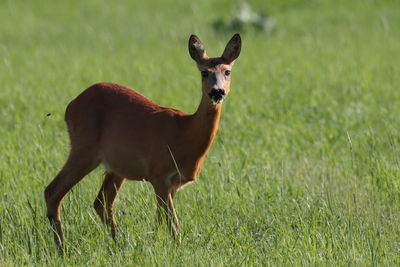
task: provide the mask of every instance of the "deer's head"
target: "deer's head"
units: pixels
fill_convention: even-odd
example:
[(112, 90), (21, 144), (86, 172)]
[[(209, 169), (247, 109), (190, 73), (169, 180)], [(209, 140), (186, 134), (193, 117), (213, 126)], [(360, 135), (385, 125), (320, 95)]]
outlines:
[(235, 60), (239, 56), (241, 49), (241, 39), (239, 34), (235, 34), (227, 44), (221, 57), (209, 58), (206, 53), (204, 46), (196, 35), (191, 35), (189, 39), (189, 50), (190, 56), (196, 61), (199, 71), (200, 69), (202, 80), (202, 87), (203, 93), (207, 95), (214, 106), (215, 105), (220, 104), (228, 94), (230, 89), (231, 69)]

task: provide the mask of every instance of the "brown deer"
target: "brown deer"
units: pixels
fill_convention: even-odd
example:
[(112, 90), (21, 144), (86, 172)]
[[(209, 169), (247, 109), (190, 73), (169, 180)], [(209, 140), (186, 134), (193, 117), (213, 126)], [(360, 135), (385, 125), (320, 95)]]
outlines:
[(62, 169), (44, 191), (47, 208), (47, 216), (55, 234), (55, 240), (59, 248), (63, 248), (63, 239), (60, 210), (62, 199), (71, 188), (101, 163), (105, 166), (106, 172), (102, 186), (94, 202), (94, 208), (103, 222), (110, 227), (112, 238), (116, 236), (116, 225), (112, 208), (118, 192), (125, 180), (148, 180), (153, 186), (157, 197), (158, 205), (157, 213), (160, 222), (164, 216), (174, 237), (181, 231), (173, 202), (174, 195), (181, 186), (195, 180), (200, 173), (204, 158), (214, 139), (218, 128), (223, 100), (229, 94), (231, 68), (241, 49), (241, 39), (239, 34), (235, 34), (228, 43), (221, 57), (209, 58), (199, 38), (194, 35), (189, 36), (189, 54), (196, 62), (202, 78), (202, 98), (195, 114), (186, 114), (178, 110), (160, 106), (134, 90), (114, 83), (97, 83), (84, 91), (68, 105), (65, 115), (71, 146), (69, 157)]

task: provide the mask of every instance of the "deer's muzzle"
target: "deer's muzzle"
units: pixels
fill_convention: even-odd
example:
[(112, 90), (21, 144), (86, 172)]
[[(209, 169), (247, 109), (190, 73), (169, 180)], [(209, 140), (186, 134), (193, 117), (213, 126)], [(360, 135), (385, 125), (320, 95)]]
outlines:
[(223, 102), (224, 98), (226, 95), (224, 90), (222, 89), (212, 89), (210, 93), (208, 94), (213, 104), (215, 105), (220, 103)]

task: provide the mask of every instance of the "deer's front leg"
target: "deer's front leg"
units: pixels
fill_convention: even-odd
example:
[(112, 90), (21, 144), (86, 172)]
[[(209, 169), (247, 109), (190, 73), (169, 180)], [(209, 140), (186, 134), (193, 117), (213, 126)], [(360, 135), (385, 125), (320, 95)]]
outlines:
[(176, 213), (173, 202), (173, 198), (175, 193), (174, 189), (170, 188), (163, 184), (153, 184), (155, 191), (157, 199), (158, 206), (157, 211), (158, 222), (161, 223), (164, 217), (172, 235), (175, 237), (177, 237), (181, 229)]
[(174, 226), (175, 228), (176, 234), (179, 234), (181, 232), (181, 228), (176, 212), (173, 201), (174, 196), (176, 192), (175, 188), (174, 190), (173, 188), (168, 196), (168, 206), (169, 210), (172, 214), (171, 213), (174, 222)]

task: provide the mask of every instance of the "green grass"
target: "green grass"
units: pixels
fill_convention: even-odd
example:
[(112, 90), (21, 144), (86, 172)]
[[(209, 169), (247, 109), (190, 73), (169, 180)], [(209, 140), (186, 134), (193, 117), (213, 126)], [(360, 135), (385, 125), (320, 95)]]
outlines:
[(268, 12), (277, 22), (277, 31), (270, 35), (250, 30), (242, 33), (243, 51), (232, 72), (232, 88), (224, 107), (220, 129), (197, 182), (178, 193), (175, 204), (183, 227), (182, 243), (178, 246), (169, 235), (165, 226), (155, 231), (155, 197), (150, 185), (142, 182), (129, 182), (124, 185), (116, 206), (116, 216), (120, 226), (119, 240), (115, 243), (95, 215), (92, 204), (102, 181), (102, 168), (96, 170), (78, 184), (65, 198), (62, 210), (67, 249), (65, 256), (58, 255), (46, 217), (43, 190), (62, 166), (68, 154), (68, 139), (63, 116), (67, 103), (88, 86), (99, 81), (113, 81), (134, 88), (161, 104), (193, 113), (200, 99), (200, 76), (187, 51), (187, 39), (191, 33), (199, 34), (210, 56), (218, 56), (233, 32), (215, 33), (212, 22), (221, 18), (227, 21), (236, 1), (175, 1), (172, 6), (167, 1), (136, 3), (142, 1), (21, 1), (1, 0), (0, 8), (0, 266), (162, 265), (202, 266), (285, 265), (396, 266), (400, 264), (400, 33), (400, 5), (398, 1), (359, 0), (349, 1), (277, 1), (249, 1), (254, 8)]

